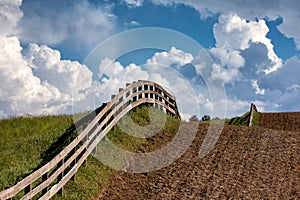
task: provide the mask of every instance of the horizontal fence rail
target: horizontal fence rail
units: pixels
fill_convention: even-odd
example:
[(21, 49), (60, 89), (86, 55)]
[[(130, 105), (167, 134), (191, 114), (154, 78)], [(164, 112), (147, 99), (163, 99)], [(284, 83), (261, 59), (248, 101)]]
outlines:
[(138, 80), (140, 81), (129, 84), (127, 83), (124, 89), (120, 88), (118, 95), (112, 95), (112, 100), (108, 103), (103, 105), (103, 108), (83, 130), (77, 137), (50, 161), (20, 181), (15, 185), (1, 192), (0, 193), (0, 199), (11, 199), (18, 194), (23, 192), (21, 199), (31, 199), (36, 196), (40, 199), (49, 199), (57, 193), (62, 190), (64, 186), (70, 179), (74, 179), (76, 173), (81, 165), (86, 162), (87, 157), (91, 154), (103, 137), (116, 125), (118, 121), (134, 108), (142, 104), (149, 103), (158, 106), (167, 113), (179, 119), (180, 117), (175, 98), (162, 87), (158, 84), (153, 82)]

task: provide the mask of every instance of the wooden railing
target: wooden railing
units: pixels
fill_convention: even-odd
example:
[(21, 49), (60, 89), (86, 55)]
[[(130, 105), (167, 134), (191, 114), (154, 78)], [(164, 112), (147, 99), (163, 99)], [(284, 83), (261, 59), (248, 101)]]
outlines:
[(50, 161), (38, 169), (12, 187), (0, 192), (0, 199), (11, 199), (20, 193), (22, 197), (20, 199), (32, 199), (33, 197), (41, 199), (49, 199), (57, 193), (62, 190), (64, 186), (70, 179), (75, 178), (75, 175), (81, 165), (85, 162), (87, 158), (96, 147), (99, 142), (116, 124), (121, 118), (134, 108), (144, 103), (148, 103), (156, 105), (175, 117), (180, 119), (180, 117), (176, 103), (175, 98), (158, 84), (148, 81), (138, 81), (131, 84), (126, 84), (126, 89), (120, 89), (118, 94), (112, 96), (112, 100), (107, 104), (103, 108), (87, 126), (75, 139)]

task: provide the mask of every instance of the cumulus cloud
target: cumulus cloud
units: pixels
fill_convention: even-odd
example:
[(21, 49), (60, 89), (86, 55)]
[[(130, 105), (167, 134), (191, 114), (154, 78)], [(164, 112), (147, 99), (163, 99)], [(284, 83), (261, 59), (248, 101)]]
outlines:
[(87, 67), (76, 62), (60, 59), (59, 52), (53, 50), (46, 46), (39, 46), (35, 44), (30, 44), (28, 48), (23, 51), (27, 53), (24, 55), (22, 54), (21, 47), (18, 38), (14, 37), (0, 39), (0, 61), (1, 79), (4, 84), (1, 84), (0, 91), (1, 91), (0, 102), (1, 107), (3, 113), (2, 116), (33, 114), (35, 115), (44, 113), (55, 114), (71, 112), (71, 108), (74, 101), (79, 101), (87, 97), (86, 90), (92, 86), (92, 73)]
[(155, 53), (151, 58), (147, 60), (146, 64), (142, 66), (138, 66), (134, 64), (129, 64), (128, 66), (124, 66), (120, 63), (107, 58), (102, 61), (99, 67), (99, 75), (101, 84), (99, 86), (103, 92), (103, 96), (109, 94), (115, 94), (118, 92), (118, 88), (124, 87), (126, 83), (130, 83), (139, 80), (148, 80), (156, 82), (161, 85), (174, 95), (177, 99), (177, 102), (180, 108), (180, 111), (187, 121), (191, 115), (197, 114), (197, 100), (193, 88), (190, 84), (189, 80), (182, 76), (178, 70), (181, 66), (191, 62), (192, 56), (188, 53), (186, 53), (173, 47), (169, 50), (171, 51)]
[[(288, 37), (292, 37), (299, 46), (299, 29), (296, 23), (299, 19), (297, 5), (289, 5), (280, 0), (269, 2), (267, 8), (261, 9), (262, 1), (231, 3), (221, 1), (217, 4), (213, 2), (170, 0), (152, 0), (156, 3), (167, 5), (182, 3), (193, 7), (200, 12), (203, 18), (220, 12), (219, 22), (214, 25), (214, 34), (216, 41), (216, 46), (208, 51), (216, 63), (206, 60), (200, 56), (194, 57), (190, 54), (174, 47), (170, 51), (158, 52), (141, 67), (134, 64), (124, 66), (119, 62), (107, 58), (102, 61), (99, 67), (99, 76), (100, 82), (92, 80), (92, 72), (85, 66), (75, 61), (65, 60), (61, 58), (60, 52), (47, 46), (30, 43), (27, 48), (22, 48), (18, 37), (12, 37), (15, 35), (20, 36), (24, 42), (38, 42), (44, 44), (70, 43), (73, 48), (80, 47), (88, 47), (108, 36), (116, 30), (116, 17), (111, 14), (111, 8), (108, 4), (95, 6), (87, 1), (76, 3), (59, 1), (61, 7), (56, 9), (56, 14), (47, 9), (56, 5), (57, 1), (41, 2), (37, 1), (31, 2), (30, 6), (35, 5), (29, 9), (29, 4), (23, 2), (24, 16), (19, 7), (23, 3), (19, 0), (5, 0), (0, 2), (0, 23), (4, 25), (0, 27), (0, 77), (4, 84), (0, 85), (0, 118), (16, 114), (36, 114), (49, 113), (54, 114), (70, 112), (73, 103), (79, 106), (77, 111), (83, 112), (110, 100), (108, 95), (117, 93), (119, 87), (124, 87), (126, 82), (130, 82), (142, 79), (158, 82), (176, 96), (183, 116), (187, 119), (192, 115), (209, 114), (212, 109), (218, 110), (222, 104), (227, 103), (227, 116), (241, 115), (249, 108), (250, 100), (256, 103), (261, 111), (266, 110), (282, 109), (291, 110), (296, 109), (299, 101), (300, 84), (298, 76), (300, 63), (299, 58), (295, 57), (288, 60), (282, 66), (282, 62), (275, 53), (271, 41), (267, 38), (268, 28), (265, 21), (275, 19), (279, 16), (283, 18), (283, 23), (277, 28)], [(212, 101), (203, 80), (197, 82), (191, 73), (201, 74), (206, 67), (211, 67), (212, 72), (210, 78), (215, 79), (223, 78), (227, 91), (228, 99), (223, 99)], [(142, 6), (143, 0), (125, 0), (129, 7)], [(132, 21), (129, 25), (134, 26), (138, 25), (138, 21)], [(256, 62), (251, 62), (251, 56), (256, 58)], [(195, 108), (200, 105), (200, 114)], [(261, 56), (257, 62), (257, 54)], [(277, 9), (282, 6), (281, 12)]]
[(235, 68), (239, 68), (244, 66), (245, 62), (245, 60), (243, 56), (241, 56), (240, 52), (237, 50), (232, 50), (225, 48), (213, 48), (209, 51), (215, 56), (215, 58), (219, 60), (222, 66), (227, 66)]
[(0, 3), (0, 25), (1, 23), (0, 30), (0, 36), (8, 36), (12, 34), (17, 32), (17, 29), (16, 31), (18, 21), (22, 18), (23, 14), (23, 13), (19, 8), (22, 2), (22, 0), (2, 0)]
[(259, 85), (260, 85), (265, 88), (269, 88), (273, 90), (278, 89), (282, 91), (283, 91), (287, 88), (295, 84), (300, 85), (300, 81), (299, 77), (300, 71), (300, 59), (296, 57), (292, 57), (285, 61), (285, 62), (282, 68), (281, 68), (277, 71), (261, 78), (261, 80), (259, 80)]
[(170, 51), (169, 52), (163, 51), (165, 52), (159, 52), (155, 53), (153, 57), (147, 60), (146, 65), (153, 66), (153, 67), (158, 66), (158, 63), (161, 67), (165, 66), (168, 67), (172, 65), (178, 66), (182, 66), (186, 64), (191, 63), (193, 59), (193, 56), (189, 53), (184, 52), (181, 50), (174, 47), (171, 47)]
[[(86, 66), (81, 64), (76, 61), (62, 60), (59, 51), (52, 49), (45, 45), (40, 45), (33, 43), (29, 44), (25, 49), (21, 47), (19, 38), (12, 35), (18, 35), (18, 27), (16, 27), (23, 14), (19, 7), (22, 1), (5, 1), (0, 1), (0, 20), (4, 28), (0, 30), (0, 78), (3, 84), (0, 85), (0, 117), (6, 117), (14, 115), (18, 115), (31, 114), (35, 115), (44, 114), (52, 114), (71, 113), (73, 103), (82, 101), (91, 97), (91, 93), (97, 84), (92, 82), (92, 72)], [(45, 25), (42, 23), (35, 26)], [(86, 9), (83, 5), (82, 9)]]
[(227, 0), (229, 1), (215, 0), (217, 1), (194, 0), (152, 0), (153, 3), (157, 4), (161, 4), (167, 6), (178, 4), (184, 4), (193, 8), (199, 12), (202, 18), (206, 18), (214, 15), (218, 13), (227, 14), (232, 12), (236, 13), (243, 18), (251, 20), (261, 19), (266, 18), (269, 20), (274, 20), (280, 17), (283, 19), (283, 23), (278, 26), (278, 29), (288, 38), (293, 38), (296, 44), (298, 49), (300, 49), (300, 27), (298, 26), (300, 19), (299, 11), (300, 9), (300, 3), (296, 0), (289, 1), (281, 0), (271, 0), (263, 1), (259, 0), (245, 1)]
[(80, 92), (90, 87), (92, 83), (92, 73), (87, 67), (82, 65), (76, 61), (62, 60), (61, 61), (60, 52), (52, 49), (44, 45), (30, 44), (27, 49), (24, 50), (24, 55), (28, 64), (32, 69), (35, 76), (39, 77), (42, 82), (46, 82), (54, 86), (59, 89), (59, 91), (66, 94), (73, 95), (73, 100), (77, 101), (77, 98), (84, 98)]
[(52, 107), (48, 104), (56, 101), (59, 99), (64, 99), (63, 95), (59, 91), (58, 89), (51, 85), (46, 82), (42, 83), (40, 79), (34, 75), (31, 69), (23, 58), (20, 45), (18, 38), (14, 37), (5, 38), (1, 37), (0, 40), (0, 61), (1, 79), (3, 82), (0, 87), (0, 102), (3, 115), (7, 116), (17, 114), (24, 114), (28, 113), (32, 114), (36, 114), (44, 112), (56, 112), (59, 108)]
[(212, 48), (210, 51), (214, 57), (216, 57), (220, 62), (222, 66), (228, 67), (222, 71), (230, 71), (228, 72), (222, 72), (231, 75), (236, 75), (230, 78), (226, 77), (227, 81), (232, 80), (239, 74), (235, 72), (240, 68), (243, 67), (245, 63), (245, 59), (241, 55), (241, 51), (248, 49), (251, 45), (251, 43), (258, 44), (262, 44), (266, 47), (267, 51), (267, 58), (270, 62), (263, 71), (267, 74), (275, 71), (282, 66), (282, 62), (280, 58), (275, 54), (272, 43), (266, 36), (269, 30), (264, 20), (252, 21), (246, 21), (246, 19), (243, 19), (234, 13), (231, 13), (227, 15), (221, 15), (218, 22), (214, 26), (213, 30), (216, 41), (216, 48)]
[(70, 112), (73, 101), (79, 101), (86, 97), (86, 91), (92, 84), (92, 74), (87, 67), (76, 62), (72, 62), (67, 60), (61, 60), (59, 52), (46, 46), (40, 46), (36, 44), (30, 44), (28, 48), (22, 50), (18, 37), (6, 37), (0, 36), (0, 78), (3, 82), (0, 86), (0, 99), (1, 117), (6, 117), (14, 115), (18, 115), (31, 114), (35, 115), (42, 114), (56, 114)]
[(149, 74), (145, 71), (141, 69), (141, 67), (134, 64), (130, 64), (130, 65), (124, 67), (120, 62), (115, 62), (115, 61), (108, 58), (105, 58), (105, 59), (101, 61), (99, 68), (100, 73), (97, 75), (101, 78), (100, 80), (106, 87), (105, 92), (109, 94), (111, 93), (112, 94), (117, 92), (119, 88), (124, 87), (126, 83), (130, 83), (137, 80), (148, 80), (149, 78)]
[(73, 50), (75, 47), (78, 51), (83, 48), (90, 48), (112, 34), (116, 32), (116, 17), (112, 14), (110, 6), (101, 5), (97, 5), (92, 4), (87, 1), (82, 1), (74, 3), (73, 1), (65, 2), (55, 0), (53, 1), (32, 1), (23, 3), (22, 8), (24, 12), (24, 16), (20, 22), (20, 28), (21, 32), (20, 36), (23, 41), (45, 44), (49, 45), (63, 43), (71, 45)]
[(212, 66), (212, 70), (211, 77), (213, 80), (222, 79), (225, 83), (229, 83), (233, 81), (239, 74), (239, 70), (237, 68), (233, 68), (228, 70), (229, 69), (224, 69), (221, 65), (217, 64), (214, 63)]
[(265, 93), (266, 99), (273, 102), (277, 104), (276, 110), (299, 110), (300, 92), (299, 88), (300, 82), (299, 76), (300, 72), (300, 60), (296, 57), (292, 57), (285, 62), (283, 66), (279, 70), (275, 72), (259, 78), (258, 81), (259, 86), (265, 88)]

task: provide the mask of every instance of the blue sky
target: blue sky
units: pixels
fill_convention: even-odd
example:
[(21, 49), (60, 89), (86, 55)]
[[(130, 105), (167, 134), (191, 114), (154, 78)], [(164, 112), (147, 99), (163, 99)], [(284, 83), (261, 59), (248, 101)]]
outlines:
[[(37, 115), (46, 113), (51, 114), (69, 113), (91, 109), (108, 100), (111, 94), (115, 92), (127, 82), (139, 79), (153, 80), (161, 84), (178, 98), (182, 115), (186, 118), (194, 114), (200, 117), (207, 113), (213, 116), (222, 116), (223, 107), (226, 103), (226, 117), (240, 115), (248, 110), (251, 102), (256, 103), (260, 111), (299, 111), (300, 91), (300, 36), (299, 17), (300, 3), (296, 0), (287, 2), (283, 0), (267, 1), (239, 1), (165, 0), (103, 0), (99, 1), (77, 0), (53, 0), (49, 1), (21, 0), (12, 1), (4, 0), (0, 5), (0, 64), (1, 78), (4, 82), (0, 87), (0, 117), (29, 114)], [(193, 40), (201, 46), (201, 52), (197, 54), (190, 49), (184, 47), (184, 41), (172, 41), (173, 36), (161, 38), (170, 45), (165, 48), (146, 48), (130, 51), (112, 59), (107, 52), (116, 50), (124, 45), (130, 46), (129, 41), (115, 41), (114, 45), (105, 47), (106, 52), (102, 51), (96, 68), (88, 65), (87, 57), (98, 49), (115, 34), (121, 34), (125, 31), (139, 29), (149, 27), (166, 28)], [(135, 39), (151, 43), (151, 38), (144, 35)], [(215, 85), (209, 85), (217, 80), (222, 81)], [(214, 93), (218, 93), (214, 99)]]

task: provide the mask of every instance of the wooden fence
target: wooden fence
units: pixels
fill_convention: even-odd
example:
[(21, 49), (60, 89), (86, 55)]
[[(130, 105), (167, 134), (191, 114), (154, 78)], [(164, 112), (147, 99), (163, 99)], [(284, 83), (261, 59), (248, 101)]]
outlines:
[(0, 192), (0, 199), (11, 199), (18, 194), (22, 194), (21, 199), (31, 199), (36, 196), (40, 199), (49, 199), (62, 190), (64, 186), (70, 179), (74, 179), (76, 173), (81, 165), (85, 162), (87, 158), (96, 147), (98, 143), (116, 124), (121, 118), (134, 108), (145, 103), (155, 104), (169, 114), (180, 119), (180, 117), (176, 103), (175, 98), (158, 84), (148, 81), (138, 81), (131, 84), (127, 84), (125, 89), (120, 89), (118, 94), (112, 96), (112, 100), (104, 106), (102, 110), (95, 117), (74, 140), (59, 153), (53, 159), (43, 166), (29, 175), (12, 187)]

